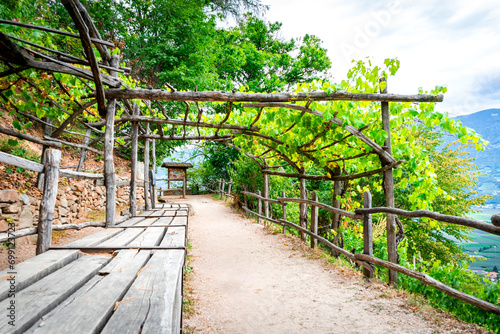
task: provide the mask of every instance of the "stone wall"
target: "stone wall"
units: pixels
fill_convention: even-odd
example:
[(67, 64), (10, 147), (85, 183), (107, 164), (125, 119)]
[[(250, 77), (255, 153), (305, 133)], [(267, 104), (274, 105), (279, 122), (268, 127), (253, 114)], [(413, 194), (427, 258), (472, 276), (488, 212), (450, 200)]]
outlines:
[[(95, 182), (90, 180), (79, 180), (60, 178), (59, 181), (57, 198), (55, 207), (53, 225), (68, 224), (74, 224), (89, 221), (87, 214), (91, 211), (96, 211), (105, 210), (105, 186), (101, 186), (95, 185)], [(25, 194), (19, 194), (17, 190), (0, 190), (0, 233), (6, 233), (9, 221), (16, 222), (16, 230), (33, 227), (38, 224), (38, 215), (41, 198), (31, 197)], [(125, 186), (117, 188), (116, 205), (123, 208), (129, 204), (130, 186)], [(137, 187), (137, 199), (138, 205), (144, 205), (144, 189), (141, 187)], [(116, 179), (121, 181), (128, 180), (124, 177)]]

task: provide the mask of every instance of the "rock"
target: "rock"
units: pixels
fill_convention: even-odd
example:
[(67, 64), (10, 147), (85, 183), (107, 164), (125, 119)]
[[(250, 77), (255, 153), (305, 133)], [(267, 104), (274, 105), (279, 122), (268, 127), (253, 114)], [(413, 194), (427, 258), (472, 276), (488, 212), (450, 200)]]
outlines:
[(18, 201), (19, 197), (18, 192), (17, 190), (0, 190), (0, 202), (14, 203)]
[(19, 195), (19, 197), (18, 197), (21, 202), (25, 205), (29, 205), (30, 204), (30, 200), (28, 196), (25, 194), (21, 194), (23, 195)]
[(3, 220), (0, 220), (0, 232), (3, 233), (7, 232), (8, 228), (8, 223), (5, 219), (1, 219)]
[(76, 213), (78, 212), (78, 205), (75, 204), (70, 207), (70, 211)]
[(60, 205), (63, 207), (67, 208), (68, 207), (68, 203), (66, 195), (62, 195), (59, 200), (60, 201)]
[(33, 214), (29, 205), (27, 205), (22, 208), (19, 218), (19, 228), (29, 228), (34, 226), (33, 221)]
[(37, 203), (37, 199), (33, 197), (29, 197), (30, 203), (31, 205), (35, 205), (36, 207)]
[(69, 210), (66, 208), (61, 206), (61, 207), (58, 208), (59, 214), (59, 216), (67, 216), (69, 214)]
[(17, 203), (10, 205), (2, 209), (3, 214), (4, 213), (13, 214), (18, 214), (20, 212), (21, 208), (21, 206)]
[(137, 168), (136, 179), (138, 181), (144, 181), (144, 162), (139, 162), (138, 160), (137, 164)]
[(68, 224), (70, 221), (70, 219), (68, 218), (60, 218), (59, 220), (61, 224)]

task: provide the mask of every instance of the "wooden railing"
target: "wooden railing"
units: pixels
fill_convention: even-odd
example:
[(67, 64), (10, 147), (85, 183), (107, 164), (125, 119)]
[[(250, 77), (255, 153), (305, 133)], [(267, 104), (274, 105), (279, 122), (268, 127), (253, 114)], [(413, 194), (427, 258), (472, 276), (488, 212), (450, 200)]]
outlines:
[[(58, 177), (64, 177), (78, 179), (89, 179), (97, 182), (101, 182), (105, 179), (103, 174), (99, 174), (71, 171), (62, 169), (59, 167), (61, 151), (53, 149), (48, 149), (45, 153), (45, 165), (2, 152), (0, 152), (0, 162), (43, 174), (43, 196), (40, 205), (38, 227), (28, 228), (16, 231), (11, 227), (8, 233), (0, 234), (0, 242), (9, 242), (14, 243), (15, 239), (24, 236), (37, 234), (37, 254), (43, 253), (50, 247), (52, 231), (56, 230), (79, 229), (92, 226), (106, 226), (106, 222), (87, 222), (79, 224), (57, 225), (52, 226), (53, 214), (55, 206), (58, 184)], [(119, 224), (130, 217), (126, 216), (115, 222)], [(129, 185), (126, 181), (122, 186)]]
[[(500, 235), (500, 227), (488, 224), (478, 220), (441, 214), (424, 210), (412, 211), (390, 208), (371, 208), (371, 195), (368, 191), (364, 193), (364, 208), (358, 209), (353, 212), (342, 210), (319, 202), (316, 193), (312, 193), (312, 200), (285, 197), (284, 191), (282, 197), (273, 199), (262, 196), (260, 190), (255, 193), (243, 191), (243, 208), (248, 215), (253, 214), (259, 223), (263, 220), (283, 226), (283, 233), (287, 232), (285, 227), (291, 227), (310, 236), (310, 245), (314, 248), (320, 242), (334, 251), (342, 254), (350, 260), (357, 263), (363, 267), (363, 275), (368, 278), (373, 277), (374, 269), (374, 264), (387, 268), (417, 279), (423, 283), (433, 287), (451, 296), (492, 313), (500, 315), (500, 307), (488, 302), (452, 288), (423, 273), (377, 258), (373, 256), (372, 225), (372, 213), (391, 213), (397, 215), (414, 218), (426, 217), (445, 222), (476, 228), (493, 234)], [(362, 253), (351, 253), (318, 234), (318, 208), (357, 220), (363, 221), (363, 241), (364, 247)], [(287, 220), (287, 203), (299, 203), (311, 206), (311, 215), (310, 222), (306, 216), (305, 224), (296, 224)], [(268, 209), (263, 215), (262, 208), (270, 203), (282, 205), (282, 213), (281, 218), (273, 217)], [(257, 199), (257, 212), (251, 210), (248, 205), (247, 196)]]

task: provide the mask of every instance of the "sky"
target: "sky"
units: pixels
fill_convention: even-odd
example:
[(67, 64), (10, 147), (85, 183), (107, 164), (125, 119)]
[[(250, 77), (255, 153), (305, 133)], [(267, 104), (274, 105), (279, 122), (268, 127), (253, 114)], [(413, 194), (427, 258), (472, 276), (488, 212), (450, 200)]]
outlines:
[(353, 59), (359, 60), (370, 56), (374, 62), (383, 66), (384, 58), (398, 58), (402, 65), (396, 76), (389, 79), (388, 86), (389, 93), (417, 94), (419, 86), (429, 91), (437, 85), (443, 85), (449, 87), (443, 102), (438, 105), (438, 110), (454, 116), (472, 113), (491, 108), (500, 108), (500, 7), (495, 0), (423, 0), (419, 1), (403, 0), (396, 1), (364, 0), (262, 0), (270, 7), (265, 16), (267, 21), (278, 21), (282, 23), (282, 37), (287, 39), (301, 37), (307, 34), (317, 35), (322, 41), (332, 62), (332, 73), (335, 81), (344, 79)]

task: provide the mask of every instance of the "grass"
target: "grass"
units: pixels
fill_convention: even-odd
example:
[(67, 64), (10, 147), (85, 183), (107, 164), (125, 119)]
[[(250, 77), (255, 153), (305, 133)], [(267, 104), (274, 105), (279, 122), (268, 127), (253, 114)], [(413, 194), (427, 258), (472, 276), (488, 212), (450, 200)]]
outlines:
[(94, 222), (100, 222), (105, 221), (106, 217), (106, 210), (104, 209), (100, 209), (102, 210), (88, 210), (86, 214), (86, 218)]

